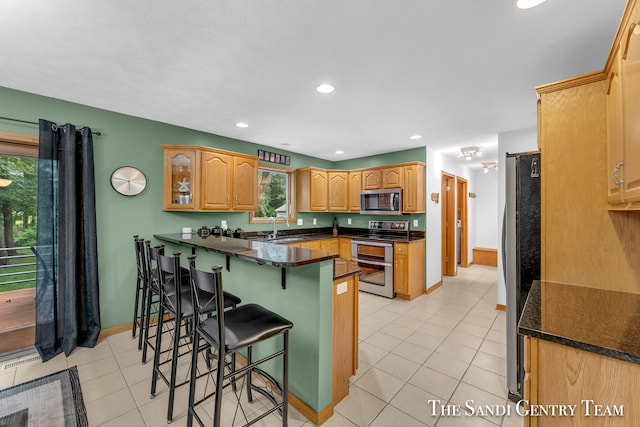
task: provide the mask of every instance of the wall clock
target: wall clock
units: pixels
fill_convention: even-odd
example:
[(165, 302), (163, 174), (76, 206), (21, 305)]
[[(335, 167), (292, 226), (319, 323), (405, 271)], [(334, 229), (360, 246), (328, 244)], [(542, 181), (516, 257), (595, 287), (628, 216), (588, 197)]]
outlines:
[(145, 188), (147, 183), (145, 174), (137, 168), (130, 166), (124, 166), (116, 169), (111, 176), (111, 184), (115, 191), (126, 196), (134, 196), (141, 193)]

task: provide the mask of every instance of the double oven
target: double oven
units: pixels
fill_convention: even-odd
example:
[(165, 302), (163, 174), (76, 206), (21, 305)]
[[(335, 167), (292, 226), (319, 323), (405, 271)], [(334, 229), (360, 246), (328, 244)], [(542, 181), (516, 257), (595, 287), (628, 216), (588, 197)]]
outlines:
[(369, 235), (365, 238), (352, 240), (351, 253), (352, 259), (356, 261), (362, 272), (359, 281), (359, 290), (389, 298), (394, 298), (394, 261), (393, 240), (402, 237), (408, 237), (408, 221), (369, 221)]

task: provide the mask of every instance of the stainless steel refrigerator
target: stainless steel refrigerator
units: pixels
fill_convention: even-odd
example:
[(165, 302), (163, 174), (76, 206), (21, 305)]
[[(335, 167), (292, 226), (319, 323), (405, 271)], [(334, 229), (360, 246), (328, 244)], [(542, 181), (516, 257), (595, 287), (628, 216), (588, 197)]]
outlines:
[(517, 325), (533, 280), (540, 280), (540, 153), (516, 153), (506, 155), (506, 199), (503, 226), (503, 266), (506, 289), (507, 323), (506, 327), (507, 335), (507, 384), (510, 399), (516, 401), (522, 398), (522, 387), (524, 376), (523, 337), (517, 334)]

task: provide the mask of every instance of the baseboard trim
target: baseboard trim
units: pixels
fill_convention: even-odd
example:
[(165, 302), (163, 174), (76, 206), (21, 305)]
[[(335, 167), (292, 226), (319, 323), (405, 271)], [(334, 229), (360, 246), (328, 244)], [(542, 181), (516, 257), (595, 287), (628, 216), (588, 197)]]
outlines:
[(496, 310), (501, 311), (507, 312), (506, 311), (506, 305), (501, 304), (497, 304), (496, 306)]
[(426, 294), (429, 294), (436, 290), (437, 289), (442, 286), (442, 281), (439, 281), (434, 285), (424, 290), (425, 295)]

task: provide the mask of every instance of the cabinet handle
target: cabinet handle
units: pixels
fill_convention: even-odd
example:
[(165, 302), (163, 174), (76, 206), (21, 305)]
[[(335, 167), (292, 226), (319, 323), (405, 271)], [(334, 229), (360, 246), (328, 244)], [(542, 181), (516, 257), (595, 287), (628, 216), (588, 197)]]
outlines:
[(227, 196), (227, 204), (231, 203), (230, 202), (230, 198), (228, 194)]
[(619, 161), (616, 165), (613, 171), (611, 176), (612, 180), (616, 186), (617, 187), (624, 183), (624, 179), (619, 179), (617, 175), (619, 170), (623, 166), (623, 162)]
[(235, 201), (237, 204), (238, 200), (238, 196), (236, 193), (235, 197)]
[(631, 38), (634, 33), (636, 29), (636, 27), (640, 28), (640, 23), (632, 23), (629, 29), (627, 37), (627, 42), (626, 44), (624, 53), (622, 57), (623, 60), (626, 60), (630, 42)]

